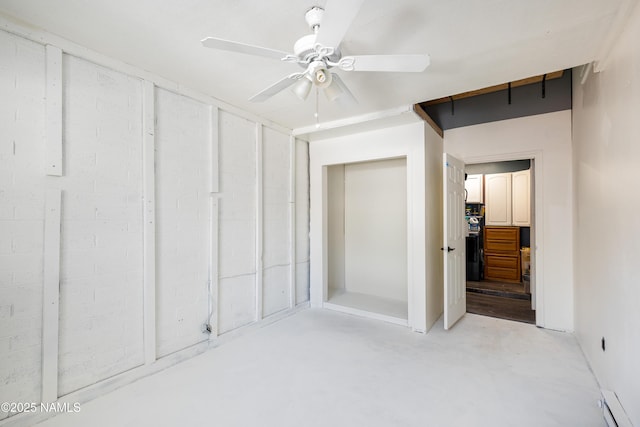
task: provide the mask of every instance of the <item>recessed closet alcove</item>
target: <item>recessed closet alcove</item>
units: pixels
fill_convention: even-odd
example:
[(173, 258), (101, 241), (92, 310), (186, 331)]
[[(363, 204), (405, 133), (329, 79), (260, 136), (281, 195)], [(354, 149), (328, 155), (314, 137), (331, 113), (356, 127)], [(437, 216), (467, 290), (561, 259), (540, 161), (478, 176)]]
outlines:
[(407, 174), (406, 157), (348, 164), (335, 165), (327, 167), (328, 237), (328, 303), (381, 314), (406, 323), (408, 314), (407, 259)]
[(442, 210), (442, 138), (414, 114), (394, 118), (393, 124), (382, 120), (338, 132), (315, 133), (310, 145), (310, 298), (312, 306), (329, 308), (408, 326), (414, 330), (425, 332), (436, 322), (443, 308)]

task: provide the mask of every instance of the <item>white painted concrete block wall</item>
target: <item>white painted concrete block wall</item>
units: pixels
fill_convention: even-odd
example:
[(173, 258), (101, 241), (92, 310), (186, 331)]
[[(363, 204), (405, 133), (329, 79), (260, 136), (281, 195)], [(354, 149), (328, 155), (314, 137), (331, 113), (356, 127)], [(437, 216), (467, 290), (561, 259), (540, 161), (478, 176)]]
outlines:
[(207, 321), (208, 298), (210, 221), (209, 184), (210, 169), (209, 107), (202, 103), (162, 89), (156, 89), (156, 140), (156, 287), (157, 355), (161, 357), (199, 342), (207, 340), (208, 336), (202, 333), (202, 327)]
[[(44, 152), (42, 148), (42, 135), (45, 117), (44, 99), (45, 87), (44, 50), (43, 46), (0, 31), (0, 402), (11, 400), (25, 402), (38, 400), (40, 396), (42, 311), (44, 188), (46, 181), (44, 175)], [(0, 411), (0, 420), (8, 415)]]
[(296, 303), (298, 304), (309, 301), (309, 277), (310, 271), (309, 267), (310, 259), (309, 232), (310, 223), (309, 216), (310, 201), (309, 194), (309, 146), (307, 142), (296, 139), (295, 144), (295, 210), (295, 235), (296, 239), (295, 244), (296, 280)]
[(263, 132), (262, 160), (263, 164), (263, 290), (263, 317), (268, 316), (289, 307), (291, 289), (289, 276), (292, 259), (289, 231), (291, 225), (289, 197), (290, 193), (290, 139), (288, 135), (266, 128)]
[(53, 185), (61, 187), (63, 192), (60, 285), (59, 394), (63, 395), (143, 364), (142, 328), (143, 324), (142, 299), (143, 242), (142, 237), (142, 124), (141, 81), (137, 79), (68, 55), (63, 55), (63, 83), (64, 177), (51, 179)]
[[(0, 136), (0, 401), (39, 401), (41, 397), (44, 198), (47, 189), (62, 189), (61, 260), (58, 373), (58, 395), (63, 395), (140, 366), (145, 362), (144, 345), (143, 256), (145, 249), (143, 227), (143, 83), (149, 74), (89, 52), (90, 60), (80, 58), (88, 51), (80, 49), (79, 56), (63, 55), (63, 115), (57, 120), (64, 125), (64, 172), (62, 177), (45, 176), (45, 46), (0, 31), (0, 111), (2, 122)], [(208, 298), (207, 283), (209, 268), (213, 268), (210, 249), (211, 225), (210, 195), (212, 178), (218, 171), (221, 181), (219, 203), (218, 267), (218, 329), (221, 334), (257, 320), (256, 241), (257, 218), (264, 213), (264, 315), (286, 309), (291, 291), (290, 277), (292, 225), (291, 202), (295, 202), (296, 303), (308, 301), (308, 143), (295, 141), (295, 161), (290, 164), (290, 137), (263, 125), (263, 177), (257, 177), (256, 122), (245, 118), (242, 112), (219, 109), (219, 133), (210, 136), (211, 106), (206, 102), (156, 89), (156, 212), (156, 303), (156, 352), (158, 357), (202, 341), (201, 325), (206, 321)], [(213, 143), (209, 138), (219, 141), (219, 171), (211, 165)], [(257, 183), (263, 178), (264, 205), (257, 205)], [(291, 199), (291, 164), (295, 164), (295, 199)], [(90, 62), (96, 58), (110, 69)]]
[(256, 203), (256, 124), (227, 112), (221, 111), (219, 117), (220, 188), (223, 194), (219, 209), (220, 232), (219, 237), (219, 333), (227, 332), (254, 321), (256, 313)]

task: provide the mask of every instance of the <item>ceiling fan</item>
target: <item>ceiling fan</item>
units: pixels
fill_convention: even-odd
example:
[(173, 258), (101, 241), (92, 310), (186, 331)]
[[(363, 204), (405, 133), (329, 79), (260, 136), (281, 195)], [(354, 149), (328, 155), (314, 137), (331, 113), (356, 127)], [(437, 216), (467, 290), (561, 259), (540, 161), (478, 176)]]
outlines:
[(391, 55), (365, 55), (343, 56), (339, 48), (344, 35), (358, 12), (364, 0), (327, 0), (326, 10), (316, 6), (306, 12), (305, 19), (313, 33), (302, 37), (295, 42), (292, 54), (286, 52), (213, 37), (207, 37), (201, 41), (204, 47), (271, 58), (300, 65), (305, 71), (290, 74), (250, 98), (251, 102), (262, 102), (293, 85), (292, 91), (303, 101), (307, 98), (313, 86), (323, 90), (328, 99), (332, 101), (342, 98), (355, 101), (354, 97), (337, 73), (331, 71), (336, 69), (348, 72), (355, 71), (394, 72), (420, 72), (425, 70), (430, 62), (429, 56), (425, 54)]

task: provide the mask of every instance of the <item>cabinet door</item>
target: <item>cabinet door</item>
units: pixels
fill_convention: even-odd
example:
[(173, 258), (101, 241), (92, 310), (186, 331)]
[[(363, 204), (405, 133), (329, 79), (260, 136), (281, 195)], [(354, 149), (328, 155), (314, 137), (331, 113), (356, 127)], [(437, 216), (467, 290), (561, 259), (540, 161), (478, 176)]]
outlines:
[(466, 198), (466, 203), (484, 203), (483, 198), (483, 174), (473, 174), (468, 176), (465, 182)]
[(501, 174), (493, 174), (485, 175), (485, 225), (499, 225), (508, 226), (512, 225), (512, 173), (503, 173)]
[(531, 210), (530, 197), (530, 170), (523, 170), (525, 171), (514, 172), (512, 175), (512, 221), (514, 226), (530, 226), (530, 214)]

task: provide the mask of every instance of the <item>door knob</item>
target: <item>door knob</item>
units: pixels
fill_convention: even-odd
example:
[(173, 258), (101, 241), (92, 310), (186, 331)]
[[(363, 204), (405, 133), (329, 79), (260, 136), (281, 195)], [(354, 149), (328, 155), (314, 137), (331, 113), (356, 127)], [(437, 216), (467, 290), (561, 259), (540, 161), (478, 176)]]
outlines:
[[(450, 252), (455, 250), (455, 248), (447, 247), (447, 252)], [(441, 248), (439, 249), (444, 251), (444, 248)]]

